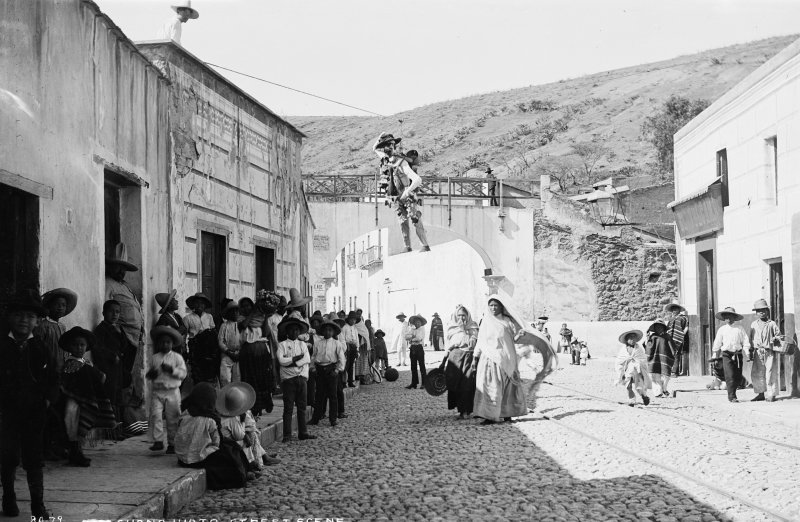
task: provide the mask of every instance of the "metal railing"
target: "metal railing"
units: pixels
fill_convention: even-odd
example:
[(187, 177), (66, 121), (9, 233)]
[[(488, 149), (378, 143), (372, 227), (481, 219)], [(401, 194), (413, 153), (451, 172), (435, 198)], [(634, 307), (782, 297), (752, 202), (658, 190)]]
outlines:
[(356, 255), (355, 253), (351, 253), (346, 255), (346, 265), (348, 269), (354, 269), (356, 266)]
[(382, 264), (383, 261), (382, 256), (382, 247), (378, 245), (374, 245), (359, 253), (360, 261), (359, 265), (362, 270), (365, 270), (377, 265)]

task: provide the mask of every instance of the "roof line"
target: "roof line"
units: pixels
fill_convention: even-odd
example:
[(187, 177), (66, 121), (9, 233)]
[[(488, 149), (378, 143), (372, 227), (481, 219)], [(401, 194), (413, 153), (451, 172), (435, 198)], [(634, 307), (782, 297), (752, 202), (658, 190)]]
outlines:
[(212, 75), (229, 86), (240, 95), (246, 98), (272, 116), (289, 127), (303, 138), (309, 137), (288, 121), (277, 114), (244, 90), (210, 66), (204, 61), (173, 40), (160, 39), (135, 42), (135, 45), (141, 47), (152, 47), (164, 45), (170, 45), (181, 52), (189, 58), (196, 62)]

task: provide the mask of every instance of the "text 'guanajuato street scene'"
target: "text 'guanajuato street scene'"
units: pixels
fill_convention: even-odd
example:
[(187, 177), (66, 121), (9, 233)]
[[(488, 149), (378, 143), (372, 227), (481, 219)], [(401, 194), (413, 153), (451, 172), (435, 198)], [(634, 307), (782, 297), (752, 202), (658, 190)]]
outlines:
[(800, 521), (800, 192), (800, 3), (783, 0), (604, 1), (433, 0), (0, 0), (0, 520), (31, 522), (689, 521)]

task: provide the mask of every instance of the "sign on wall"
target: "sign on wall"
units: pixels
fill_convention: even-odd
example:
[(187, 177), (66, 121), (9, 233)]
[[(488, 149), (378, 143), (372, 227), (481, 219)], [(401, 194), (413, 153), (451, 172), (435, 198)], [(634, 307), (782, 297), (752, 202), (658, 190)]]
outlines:
[(330, 250), (329, 243), (329, 236), (325, 235), (314, 235), (313, 240), (313, 250)]

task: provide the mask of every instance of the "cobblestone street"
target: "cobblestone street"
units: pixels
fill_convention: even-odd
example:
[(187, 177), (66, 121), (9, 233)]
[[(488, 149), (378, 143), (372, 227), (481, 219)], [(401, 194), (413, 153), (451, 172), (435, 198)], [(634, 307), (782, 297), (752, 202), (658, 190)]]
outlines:
[[(588, 367), (562, 366), (542, 388), (536, 412), (511, 424), (480, 427), (477, 420), (456, 421), (456, 414), (447, 410), (445, 396), (435, 398), (420, 390), (405, 390), (411, 376), (406, 370), (397, 381), (362, 387), (347, 408), (349, 417), (332, 430), (325, 421), (312, 429), (318, 440), (273, 445), (283, 462), (244, 489), (208, 493), (183, 511), (181, 518), (215, 517), (224, 520), (257, 516), (271, 518), (337, 517), (355, 520), (453, 520), (457, 519), (594, 520), (771, 520), (777, 515), (792, 519), (798, 517), (798, 487), (789, 481), (787, 471), (800, 465), (800, 450), (777, 446), (703, 426), (587, 396), (556, 386), (562, 386), (618, 401), (624, 400), (624, 390), (611, 387), (611, 360), (592, 361)], [(680, 394), (677, 399), (655, 399), (650, 407), (740, 431), (756, 430), (763, 435), (770, 430), (790, 441), (795, 428), (779, 423), (767, 429), (755, 416), (734, 420), (726, 402), (718, 409), (694, 403)], [(733, 499), (728, 493), (748, 499), (750, 506)], [(587, 432), (593, 439), (569, 429)], [(771, 509), (771, 516), (757, 507)]]

